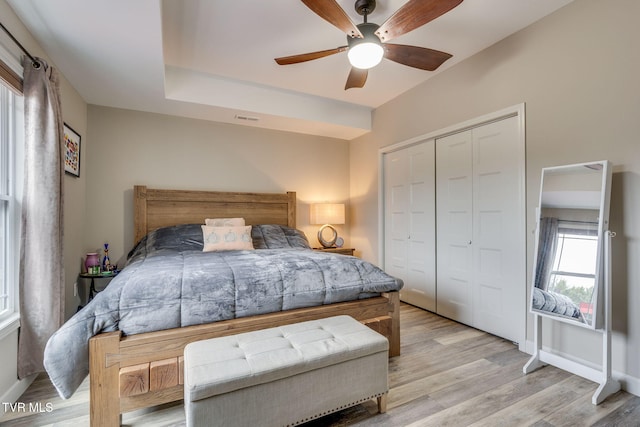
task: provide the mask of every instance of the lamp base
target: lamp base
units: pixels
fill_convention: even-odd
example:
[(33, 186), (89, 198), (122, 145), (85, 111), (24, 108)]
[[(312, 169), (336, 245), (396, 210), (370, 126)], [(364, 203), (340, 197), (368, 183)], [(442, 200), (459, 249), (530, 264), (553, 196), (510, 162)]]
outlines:
[[(319, 243), (325, 248), (329, 248), (334, 247), (338, 236), (336, 229), (332, 226), (328, 224), (324, 224), (319, 230), (317, 236)], [(328, 228), (333, 231), (332, 236), (330, 240), (325, 239), (323, 235), (323, 231)]]

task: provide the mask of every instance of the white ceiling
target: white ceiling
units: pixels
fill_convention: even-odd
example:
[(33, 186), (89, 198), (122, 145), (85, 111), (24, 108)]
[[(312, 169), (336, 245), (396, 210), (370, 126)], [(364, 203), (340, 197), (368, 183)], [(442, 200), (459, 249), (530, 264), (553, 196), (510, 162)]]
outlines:
[[(161, 113), (348, 139), (352, 139), (370, 131), (372, 110), (461, 61), (567, 4), (573, 0), (466, 0), (456, 8), (426, 25), (396, 39), (394, 43), (420, 46), (449, 52), (454, 56), (435, 72), (421, 71), (386, 60), (370, 71), (365, 88), (345, 91), (344, 86), (350, 67), (345, 53), (296, 65), (278, 66), (272, 58), (334, 48), (346, 44), (346, 35), (319, 17), (298, 0), (7, 0), (11, 6), (63, 74), (89, 104)], [(376, 9), (367, 20), (381, 24), (407, 0), (378, 0)], [(354, 0), (337, 0), (355, 23), (363, 22), (354, 9)], [(237, 115), (259, 120), (237, 119)]]

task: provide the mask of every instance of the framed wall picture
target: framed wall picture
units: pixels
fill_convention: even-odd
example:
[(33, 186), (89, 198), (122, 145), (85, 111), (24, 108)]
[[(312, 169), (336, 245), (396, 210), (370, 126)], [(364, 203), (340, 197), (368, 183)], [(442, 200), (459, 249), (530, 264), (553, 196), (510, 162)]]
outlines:
[(80, 160), (81, 136), (65, 123), (64, 124), (63, 128), (65, 152), (64, 159), (64, 167), (65, 173), (78, 177), (80, 176)]

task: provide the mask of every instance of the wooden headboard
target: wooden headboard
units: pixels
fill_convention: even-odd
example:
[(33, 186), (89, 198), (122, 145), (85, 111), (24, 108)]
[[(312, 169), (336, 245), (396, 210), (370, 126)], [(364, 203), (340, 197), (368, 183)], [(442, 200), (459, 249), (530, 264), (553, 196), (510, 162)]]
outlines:
[(244, 217), (247, 225), (262, 224), (279, 224), (296, 228), (296, 192), (278, 193), (255, 193), (152, 189), (137, 184), (134, 188), (134, 243), (140, 241), (148, 232), (161, 227), (181, 224), (196, 223), (204, 224), (205, 218), (221, 218)]

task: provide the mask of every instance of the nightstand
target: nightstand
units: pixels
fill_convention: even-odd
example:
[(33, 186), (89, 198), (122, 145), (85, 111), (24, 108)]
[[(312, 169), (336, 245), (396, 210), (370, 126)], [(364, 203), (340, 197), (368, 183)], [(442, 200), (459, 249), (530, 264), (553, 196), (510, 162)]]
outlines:
[[(77, 311), (84, 307), (87, 303), (91, 301), (96, 294), (101, 291), (108, 286), (110, 280), (118, 274), (118, 271), (114, 271), (109, 273), (94, 274), (84, 273), (80, 273), (79, 277), (83, 279), (90, 279), (90, 284), (88, 290), (86, 288), (85, 282), (78, 283), (78, 295), (81, 301), (81, 305), (77, 307)], [(97, 278), (98, 280), (105, 279), (110, 279), (103, 287), (97, 288), (95, 282)]]
[(315, 248), (313, 249), (319, 251), (323, 252), (338, 253), (338, 254), (354, 256), (354, 253), (355, 249), (353, 248), (342, 248), (335, 247), (331, 248)]

